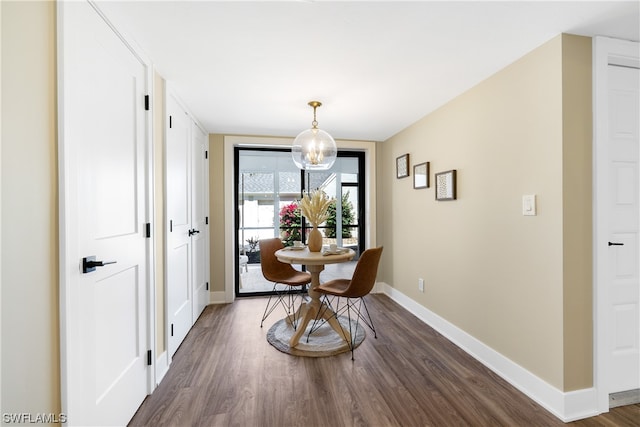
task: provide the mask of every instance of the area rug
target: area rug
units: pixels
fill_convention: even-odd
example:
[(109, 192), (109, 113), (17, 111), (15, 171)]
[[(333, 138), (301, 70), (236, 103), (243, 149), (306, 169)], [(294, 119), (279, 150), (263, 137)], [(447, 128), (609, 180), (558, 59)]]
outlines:
[[(289, 345), (290, 339), (295, 332), (293, 328), (286, 319), (281, 319), (274, 324), (269, 330), (267, 334), (267, 339), (269, 343), (281, 352), (296, 356), (313, 357), (326, 357), (350, 351), (348, 344), (341, 335), (332, 329), (330, 325), (326, 323), (312, 333), (307, 343), (308, 332), (313, 322), (310, 322), (305, 332), (301, 338), (297, 346), (292, 349)], [(355, 342), (355, 347), (358, 347), (363, 341), (366, 335), (363, 323), (358, 324)], [(340, 316), (339, 320), (342, 327), (348, 329), (348, 319)], [(356, 331), (356, 321), (352, 319), (352, 331)]]

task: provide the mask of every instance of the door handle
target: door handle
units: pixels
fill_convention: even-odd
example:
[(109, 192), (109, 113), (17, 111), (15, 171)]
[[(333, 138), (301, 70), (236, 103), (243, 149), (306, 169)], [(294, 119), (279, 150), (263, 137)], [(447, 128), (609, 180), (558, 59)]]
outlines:
[(608, 242), (608, 246), (623, 246), (624, 244), (625, 243), (612, 242)]
[(189, 236), (191, 236), (195, 234), (198, 234), (199, 232), (200, 231), (196, 229), (192, 229), (188, 231)]
[(101, 267), (110, 264), (116, 263), (116, 261), (104, 261), (96, 260), (96, 256), (89, 256), (82, 259), (82, 272), (85, 274), (94, 271), (97, 267)]

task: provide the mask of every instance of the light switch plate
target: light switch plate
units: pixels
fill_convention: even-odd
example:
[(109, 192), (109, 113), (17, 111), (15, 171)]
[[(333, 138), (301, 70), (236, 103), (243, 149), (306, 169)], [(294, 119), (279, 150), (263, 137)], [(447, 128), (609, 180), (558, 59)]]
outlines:
[(523, 195), (522, 200), (522, 214), (525, 216), (535, 216), (536, 214), (536, 196), (534, 195)]

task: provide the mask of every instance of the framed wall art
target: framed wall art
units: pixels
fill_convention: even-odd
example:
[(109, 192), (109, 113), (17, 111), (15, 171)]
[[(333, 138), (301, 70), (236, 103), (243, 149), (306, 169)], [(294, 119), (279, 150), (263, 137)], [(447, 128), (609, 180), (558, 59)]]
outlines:
[(409, 154), (405, 154), (396, 158), (396, 168), (397, 178), (404, 178), (410, 175), (409, 169), (410, 167)]
[(429, 188), (429, 162), (425, 162), (413, 166), (413, 189)]
[(456, 198), (456, 170), (452, 170), (448, 171), (442, 172), (435, 174), (435, 198), (440, 201), (455, 200)]

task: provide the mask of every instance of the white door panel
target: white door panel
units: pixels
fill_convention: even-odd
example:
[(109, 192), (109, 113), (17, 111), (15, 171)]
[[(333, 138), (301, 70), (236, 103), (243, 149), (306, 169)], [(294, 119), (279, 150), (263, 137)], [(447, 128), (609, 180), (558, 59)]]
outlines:
[(170, 118), (170, 126), (167, 132), (167, 191), (170, 196), (170, 203), (167, 203), (167, 214), (172, 224), (173, 229), (190, 225), (191, 216), (191, 189), (189, 172), (187, 166), (189, 162), (189, 131), (187, 117), (172, 97), (167, 98), (167, 113)]
[[(146, 83), (146, 67), (93, 8), (87, 2), (60, 2), (61, 30), (61, 152), (62, 186), (61, 195), (65, 268), (63, 272), (64, 304), (62, 316), (64, 342), (63, 359), (64, 404), (70, 425), (122, 425), (127, 423), (146, 396), (149, 371), (146, 359), (149, 336), (147, 297), (147, 260), (145, 236), (142, 231), (146, 215), (145, 159), (146, 129), (144, 102)], [(95, 255), (99, 261), (117, 261), (83, 274), (80, 259)]]
[(209, 293), (207, 285), (208, 279), (206, 270), (207, 258), (207, 253), (206, 240), (202, 235), (193, 241), (193, 278), (194, 296), (193, 319), (194, 324), (195, 322), (209, 302)]
[(170, 357), (174, 354), (192, 325), (192, 319), (193, 315), (191, 277), (192, 247), (190, 234), (191, 224), (191, 179), (189, 166), (191, 149), (190, 138), (190, 122), (186, 113), (171, 94), (166, 94), (165, 101), (167, 118), (166, 141), (166, 203), (168, 227), (167, 232), (167, 257), (166, 261), (167, 277), (166, 289), (167, 293), (168, 350)]
[(610, 372), (607, 387), (609, 393), (617, 392), (640, 388), (640, 312), (639, 308), (640, 296), (639, 263), (640, 257), (638, 235), (640, 228), (640, 210), (639, 137), (640, 107), (639, 84), (640, 73), (638, 69), (614, 66), (608, 66), (609, 86), (609, 128), (607, 146), (609, 161), (609, 196), (608, 217), (610, 245), (608, 249), (609, 263), (609, 272), (605, 298), (609, 306), (608, 312), (610, 329), (607, 335), (608, 361)]
[(191, 300), (190, 296), (191, 292), (189, 278), (189, 272), (191, 260), (191, 249), (189, 244), (183, 244), (173, 248), (172, 247), (170, 256), (171, 264), (168, 269), (169, 273), (168, 278), (168, 304), (170, 308), (169, 315), (170, 322), (169, 327), (169, 354), (173, 355), (183, 340), (192, 325), (192, 313)]
[(192, 236), (193, 262), (192, 266), (193, 282), (193, 321), (194, 323), (209, 302), (209, 296), (208, 283), (209, 279), (208, 268), (209, 240), (208, 219), (208, 171), (207, 163), (208, 140), (207, 135), (193, 121), (191, 125), (192, 157), (192, 228), (198, 232)]
[(94, 344), (96, 348), (96, 394), (98, 402), (106, 397), (111, 389), (117, 385), (117, 381), (122, 373), (126, 374), (131, 369), (135, 369), (135, 365), (140, 355), (145, 349), (140, 347), (140, 343), (137, 337), (136, 330), (130, 329), (130, 325), (139, 323), (143, 321), (138, 310), (137, 297), (139, 293), (138, 272), (136, 266), (109, 276), (97, 282), (95, 288), (95, 310), (94, 315), (95, 329)]

